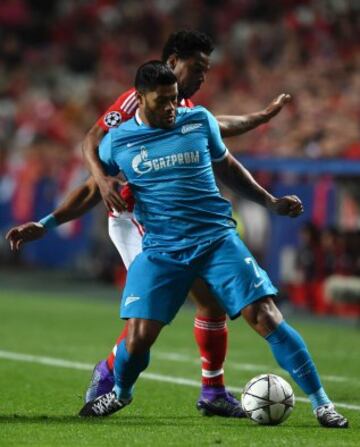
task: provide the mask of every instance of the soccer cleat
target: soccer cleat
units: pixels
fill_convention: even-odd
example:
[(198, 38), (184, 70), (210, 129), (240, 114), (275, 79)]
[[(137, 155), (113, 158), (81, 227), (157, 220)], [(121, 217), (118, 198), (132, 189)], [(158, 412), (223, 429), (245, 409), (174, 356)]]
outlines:
[(86, 403), (80, 411), (78, 416), (87, 417), (103, 417), (108, 416), (120, 410), (131, 403), (132, 398), (126, 399), (117, 399), (116, 395), (117, 394), (113, 391), (98, 397), (92, 401)]
[(235, 398), (235, 396), (228, 392), (225, 392), (225, 394), (221, 396), (216, 397), (213, 399), (206, 399), (202, 397), (197, 401), (196, 408), (200, 411), (203, 416), (213, 416), (215, 415), (225, 417), (243, 418), (247, 417), (243, 409), (240, 401)]
[(111, 392), (114, 386), (114, 376), (112, 372), (108, 367), (106, 360), (100, 360), (95, 366), (92, 375), (90, 383), (86, 391), (84, 401), (85, 399), (85, 403), (90, 402), (94, 400), (98, 397)]
[(314, 412), (320, 424), (325, 427), (332, 428), (348, 428), (349, 424), (347, 419), (336, 411), (333, 404), (329, 404), (318, 407)]

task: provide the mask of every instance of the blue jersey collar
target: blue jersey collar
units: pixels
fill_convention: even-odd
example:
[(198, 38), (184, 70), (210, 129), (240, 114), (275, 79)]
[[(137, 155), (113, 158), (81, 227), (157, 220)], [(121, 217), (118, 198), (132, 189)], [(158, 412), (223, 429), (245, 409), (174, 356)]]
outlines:
[(139, 107), (136, 111), (135, 115), (134, 119), (135, 117), (135, 121), (139, 126), (143, 125), (143, 121), (141, 120), (139, 112)]

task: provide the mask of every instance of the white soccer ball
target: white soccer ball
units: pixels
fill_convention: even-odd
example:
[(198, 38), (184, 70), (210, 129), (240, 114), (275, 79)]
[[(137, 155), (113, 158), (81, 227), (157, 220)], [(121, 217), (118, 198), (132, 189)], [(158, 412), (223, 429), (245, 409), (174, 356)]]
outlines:
[(266, 425), (278, 425), (287, 419), (294, 408), (295, 402), (294, 394), (292, 388), (289, 383), (279, 376), (272, 374), (263, 374), (255, 377), (248, 382), (245, 387), (242, 396), (242, 405), (244, 410), (249, 418), (259, 424)]

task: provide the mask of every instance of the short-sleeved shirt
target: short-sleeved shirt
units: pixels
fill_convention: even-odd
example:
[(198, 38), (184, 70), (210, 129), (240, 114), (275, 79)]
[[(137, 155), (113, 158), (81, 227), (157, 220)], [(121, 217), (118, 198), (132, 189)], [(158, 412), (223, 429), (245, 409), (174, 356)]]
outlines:
[(117, 175), (121, 170), (127, 179), (135, 198), (135, 217), (145, 228), (143, 243), (143, 249), (160, 249), (164, 251), (174, 251), (193, 246), (199, 243), (215, 240), (226, 235), (229, 229), (235, 229), (235, 222), (232, 218), (230, 203), (221, 196), (213, 173), (212, 162), (221, 161), (226, 157), (228, 151), (221, 137), (218, 124), (214, 116), (204, 108), (200, 106), (193, 108), (178, 108), (175, 125), (170, 129), (152, 128), (141, 122), (138, 114), (121, 126), (110, 130), (100, 144), (100, 157), (109, 175)]
[[(97, 125), (107, 132), (112, 128), (116, 127), (134, 117), (136, 111), (138, 107), (138, 102), (136, 96), (136, 92), (135, 88), (131, 88), (119, 96), (116, 100), (97, 121)], [(126, 186), (121, 189), (120, 194), (123, 200), (127, 203), (128, 211), (132, 212), (134, 207), (134, 200), (130, 187)], [(180, 107), (187, 107), (191, 108), (195, 106), (190, 99), (182, 99), (180, 103)], [(112, 212), (110, 215), (114, 215)]]

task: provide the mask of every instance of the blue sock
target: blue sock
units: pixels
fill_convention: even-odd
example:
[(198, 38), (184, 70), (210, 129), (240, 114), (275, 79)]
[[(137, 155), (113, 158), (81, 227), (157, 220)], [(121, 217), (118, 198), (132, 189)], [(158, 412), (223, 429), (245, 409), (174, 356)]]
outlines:
[(308, 396), (314, 409), (322, 405), (330, 403), (329, 399), (321, 385), (320, 378), (314, 363), (308, 351), (305, 343), (299, 333), (283, 320), (275, 330), (265, 337), (270, 345), (273, 354), (279, 365), (287, 371), (299, 386)]
[(331, 403), (331, 402), (322, 386), (319, 390), (314, 393), (308, 395), (308, 399), (309, 398), (311, 403), (314, 410), (319, 407), (323, 405), (325, 405)]
[(144, 354), (136, 355), (129, 354), (126, 348), (126, 338), (118, 345), (114, 365), (115, 385), (114, 389), (118, 398), (130, 398), (132, 395), (134, 385), (141, 372), (145, 370), (149, 364), (150, 358), (150, 351), (145, 352)]

